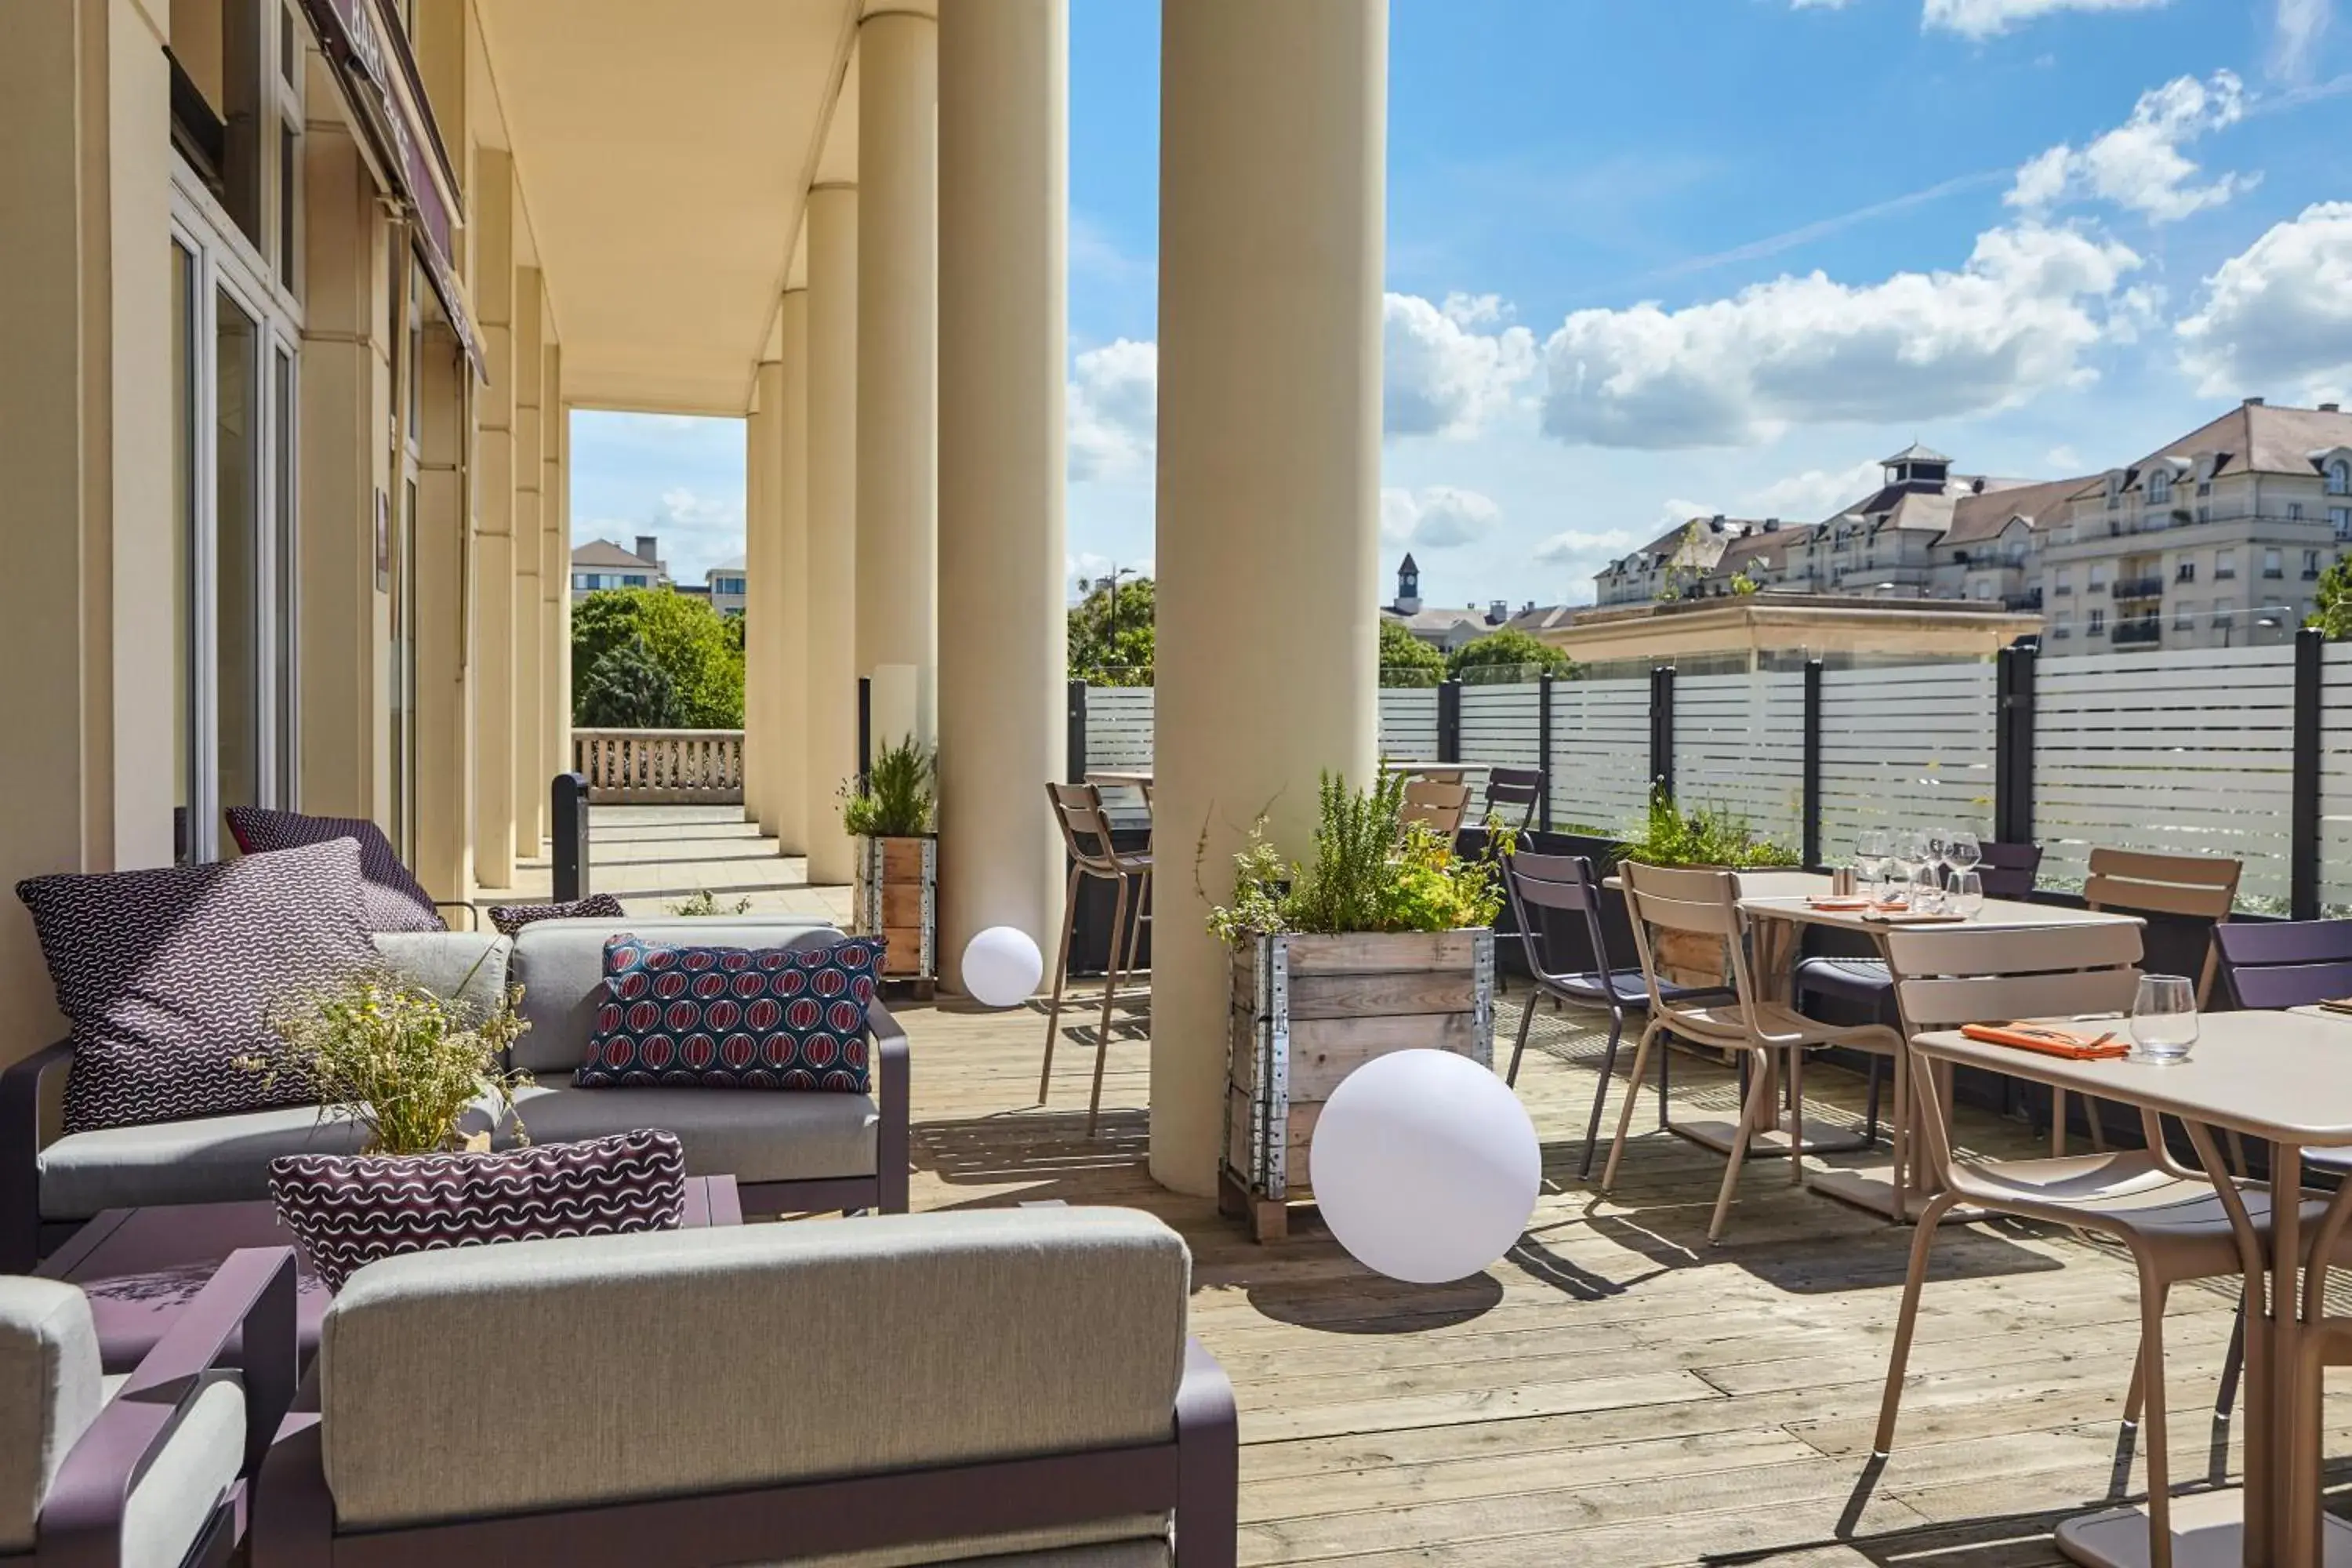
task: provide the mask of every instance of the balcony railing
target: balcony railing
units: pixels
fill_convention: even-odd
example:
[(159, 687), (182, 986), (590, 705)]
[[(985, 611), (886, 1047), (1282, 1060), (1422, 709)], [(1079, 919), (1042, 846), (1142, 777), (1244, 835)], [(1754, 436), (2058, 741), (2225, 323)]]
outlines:
[(652, 805), (739, 805), (743, 799), (743, 731), (737, 730), (573, 730), (573, 770), (587, 777), (592, 803)]
[(2043, 604), (2042, 590), (2035, 589), (2023, 593), (2004, 595), (2002, 601), (2003, 609), (2012, 612), (2032, 612), (2042, 610)]
[(2151, 618), (2119, 621), (2110, 633), (2110, 641), (2115, 647), (2154, 645), (2161, 641), (2161, 626), (2158, 620)]
[(2122, 580), (2116, 583), (2112, 591), (2112, 597), (2118, 600), (2155, 598), (2161, 596), (2164, 580), (2157, 574)]

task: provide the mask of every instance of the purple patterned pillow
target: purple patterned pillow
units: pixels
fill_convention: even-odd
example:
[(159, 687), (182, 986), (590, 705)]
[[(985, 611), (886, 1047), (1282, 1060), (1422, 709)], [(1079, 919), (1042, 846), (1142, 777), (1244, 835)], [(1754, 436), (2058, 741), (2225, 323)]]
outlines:
[(373, 931), (446, 931), (447, 927), (426, 891), (403, 864), (380, 826), (367, 819), (310, 816), (290, 812), (240, 806), (225, 811), (227, 825), (240, 850), (248, 855), (300, 847), (346, 837), (358, 844), (364, 890), (367, 929)]
[(543, 904), (491, 906), (488, 911), (494, 926), (500, 933), (511, 936), (529, 924), (549, 920), (574, 918), (625, 918), (625, 910), (617, 899), (609, 894), (593, 894), (576, 900)]
[(344, 979), (380, 962), (364, 926), (358, 849), (346, 838), (305, 847), (202, 865), (100, 874), (58, 874), (26, 879), (15, 890), (31, 913), (60, 1009), (70, 1019), (74, 1051), (66, 1089), (65, 1129), (68, 1133), (305, 1103), (310, 1099), (303, 1074), (239, 1067), (240, 1058), (289, 1067), (266, 1018), (272, 1005)]
[(680, 1141), (667, 1131), (638, 1131), (584, 1142), (527, 1147), (501, 1152), (393, 1156), (308, 1154), (276, 1157), (269, 1164), (269, 1189), (278, 1215), (329, 1290), (338, 1290), (355, 1270), (380, 1258), (425, 1251), (561, 1237), (625, 1234), (679, 1228), (683, 1216), (685, 1166)]
[(622, 933), (607, 939), (604, 951), (604, 992), (574, 1085), (583, 1089), (673, 1086), (866, 1093), (868, 1087), (867, 1008), (873, 998), (886, 945), (880, 937), (851, 937), (821, 947), (753, 949), (675, 945)]

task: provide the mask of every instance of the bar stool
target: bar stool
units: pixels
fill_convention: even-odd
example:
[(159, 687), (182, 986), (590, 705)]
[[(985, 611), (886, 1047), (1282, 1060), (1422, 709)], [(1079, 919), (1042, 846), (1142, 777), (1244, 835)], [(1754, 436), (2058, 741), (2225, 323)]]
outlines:
[(1121, 974), (1135, 968), (1142, 929), (1149, 920), (1152, 855), (1121, 852), (1115, 847), (1098, 788), (1091, 784), (1068, 785), (1047, 783), (1048, 798), (1072, 862), (1044, 1053), (1038, 1104), (1048, 1102), (1052, 1063), (1070, 957), (1079, 890), (1086, 879), (1117, 883), (1113, 918), (1107, 945), (1107, 971), (1087, 1130), (1088, 1138), (1096, 1131), (1116, 993)]

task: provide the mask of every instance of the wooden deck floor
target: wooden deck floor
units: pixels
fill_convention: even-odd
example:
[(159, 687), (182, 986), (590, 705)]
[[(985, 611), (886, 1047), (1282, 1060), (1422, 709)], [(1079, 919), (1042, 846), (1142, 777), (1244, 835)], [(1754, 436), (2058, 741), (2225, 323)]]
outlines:
[[(1231, 1373), (1243, 1410), (1242, 1560), (1246, 1563), (1657, 1564), (1742, 1562), (1826, 1568), (1863, 1563), (2011, 1568), (2060, 1562), (2047, 1534), (2055, 1520), (2142, 1483), (2118, 1422), (2135, 1346), (2136, 1295), (2128, 1268), (2091, 1243), (2009, 1224), (1946, 1228), (1928, 1288), (1896, 1451), (1880, 1472), (1868, 1464), (1871, 1432), (1910, 1233), (1787, 1184), (1782, 1163), (1751, 1163), (1723, 1247), (1703, 1236), (1722, 1164), (1685, 1140), (1651, 1131), (1632, 1146), (1614, 1201), (1597, 1205), (1574, 1171), (1601, 1044), (1587, 1017), (1544, 1010), (1518, 1086), (1546, 1142), (1547, 1191), (1527, 1240), (1484, 1277), (1433, 1289), (1388, 1283), (1356, 1266), (1318, 1228), (1266, 1247), (1252, 1244), (1208, 1202), (1169, 1194), (1145, 1173), (1146, 1020), (1139, 1012), (1115, 1035), (1101, 1134), (1083, 1133), (1091, 1045), (1065, 1040), (1048, 1108), (1034, 1105), (1044, 1021), (1036, 1011), (982, 1015), (943, 1007), (906, 1010), (914, 1051), (915, 1206), (937, 1210), (1045, 1198), (1147, 1207), (1181, 1230), (1195, 1251), (1194, 1329)], [(2235, 1293), (2186, 1286), (2176, 1291), (2168, 1328), (2175, 1478), (2196, 1479), (2230, 1451), (2210, 1414)], [(1727, 1075), (1677, 1059), (1677, 1115), (1730, 1102)], [(1963, 1143), (2023, 1152), (2026, 1131), (1984, 1118), (1963, 1124)], [(1858, 1080), (1827, 1069), (1808, 1074), (1808, 1093), (1856, 1102)]]

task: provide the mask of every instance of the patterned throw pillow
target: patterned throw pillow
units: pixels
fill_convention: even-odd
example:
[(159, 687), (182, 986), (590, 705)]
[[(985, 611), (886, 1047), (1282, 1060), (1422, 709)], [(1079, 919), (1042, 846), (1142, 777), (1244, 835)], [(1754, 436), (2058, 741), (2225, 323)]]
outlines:
[(367, 929), (372, 931), (446, 931), (447, 927), (425, 889), (403, 864), (382, 829), (368, 819), (310, 816), (289, 812), (239, 806), (226, 809), (225, 816), (233, 837), (245, 854), (280, 851), (348, 837), (358, 845), (362, 872), (364, 879)]
[(349, 838), (212, 864), (103, 874), (56, 874), (25, 879), (16, 889), (32, 916), (60, 1008), (70, 1020), (74, 1052), (66, 1090), (65, 1131), (73, 1132), (304, 1103), (310, 1097), (299, 1073), (238, 1067), (242, 1058), (284, 1066), (281, 1048), (265, 1021), (272, 1004), (334, 983), (378, 962), (364, 922), (358, 848)]
[(529, 924), (549, 920), (574, 918), (626, 918), (619, 900), (610, 894), (592, 894), (577, 900), (544, 904), (491, 906), (488, 912), (497, 931), (510, 937)]
[(269, 1165), (269, 1188), (278, 1215), (329, 1290), (339, 1290), (352, 1272), (379, 1258), (417, 1252), (547, 1237), (635, 1233), (679, 1228), (683, 1215), (685, 1164), (680, 1141), (667, 1131), (638, 1131), (584, 1142), (535, 1146), (495, 1153), (458, 1153), (411, 1156), (296, 1155), (277, 1157)]
[(672, 1086), (866, 1093), (868, 1086), (866, 1020), (885, 949), (881, 938), (857, 937), (800, 950), (677, 946), (623, 933), (606, 940), (604, 985), (588, 1047), (573, 1082), (583, 1089)]

